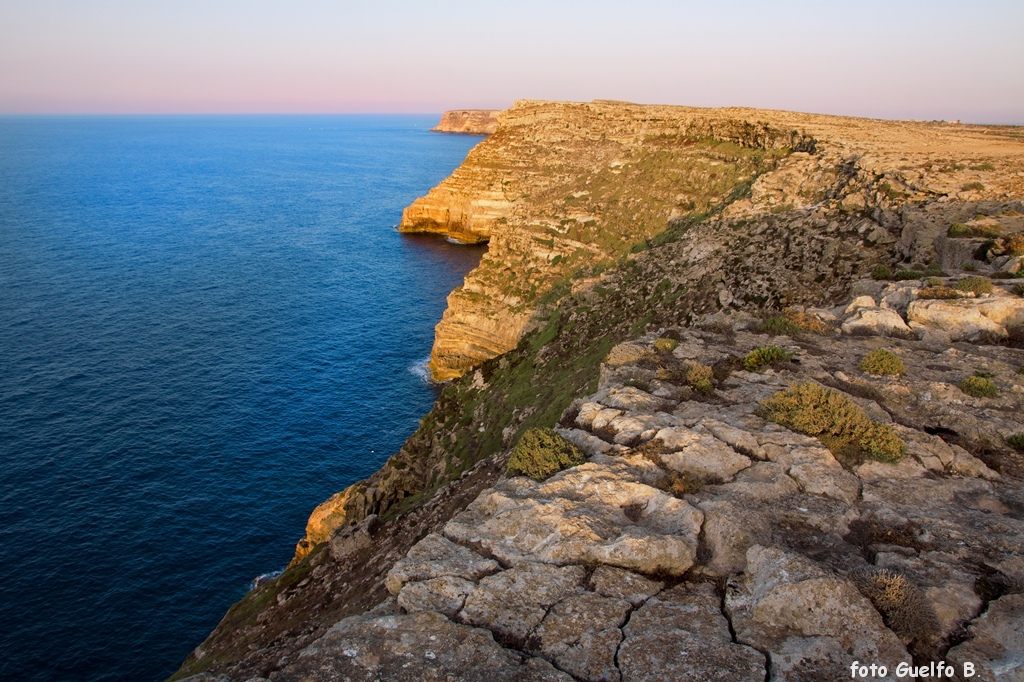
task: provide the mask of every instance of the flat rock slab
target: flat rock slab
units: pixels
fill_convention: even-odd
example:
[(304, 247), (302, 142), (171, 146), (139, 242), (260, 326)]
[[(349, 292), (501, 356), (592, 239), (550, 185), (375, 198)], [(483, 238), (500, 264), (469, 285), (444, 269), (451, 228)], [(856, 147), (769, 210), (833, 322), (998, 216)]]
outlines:
[(488, 631), (454, 623), (438, 613), (422, 613), (376, 617), (365, 615), (343, 619), (317, 640), (300, 652), (297, 660), (271, 675), (273, 682), (376, 682), (383, 679), (392, 682), (449, 682), (457, 679), (472, 682), (571, 682), (572, 678), (542, 660), (518, 655), (500, 646)]
[(615, 662), (615, 656), (622, 638), (621, 628), (632, 605), (621, 599), (609, 598), (590, 592), (571, 595), (551, 608), (541, 625), (536, 629), (527, 642), (528, 649), (552, 662), (560, 669), (588, 682), (618, 682), (621, 678)]
[(412, 581), (420, 581), (448, 576), (474, 581), (500, 570), (499, 564), (492, 559), (485, 558), (466, 548), (456, 544), (437, 534), (431, 533), (415, 545), (406, 556), (397, 562), (388, 573), (384, 584), (392, 594), (398, 594), (406, 583)]
[(949, 650), (946, 659), (962, 672), (964, 662), (973, 662), (978, 674), (972, 679), (984, 682), (1024, 682), (1024, 593), (1004, 596), (990, 603), (988, 610), (967, 628), (971, 639)]
[(482, 579), (476, 589), (466, 597), (465, 605), (458, 618), (463, 622), (487, 628), (504, 641), (521, 649), (527, 638), (544, 619), (551, 607), (572, 593), (581, 591), (586, 572), (582, 566), (557, 567), (545, 564), (523, 563), (513, 568)]
[(445, 526), (444, 535), (461, 544), (482, 547), (505, 564), (514, 565), (527, 561), (562, 565), (587, 562), (617, 566), (645, 574), (664, 573), (681, 576), (696, 560), (697, 540), (703, 520), (702, 512), (686, 502), (639, 481), (628, 464), (600, 464), (591, 462), (562, 472), (542, 483), (519, 477), (503, 481), (480, 496)]
[(851, 583), (836, 576), (804, 557), (771, 547), (754, 546), (747, 552), (747, 568), (742, 578), (731, 585), (726, 596), (726, 606), (739, 642), (770, 653), (772, 664), (772, 679), (795, 679), (797, 672), (817, 671), (822, 676), (814, 679), (839, 679), (848, 675), (853, 660), (886, 662), (895, 681), (895, 666), (902, 661), (911, 662), (911, 658), (897, 636), (885, 626), (880, 615), (871, 604)]
[(720, 609), (720, 599), (710, 584), (685, 585), (667, 591), (652, 599), (632, 615), (625, 631), (625, 639), (619, 649), (618, 660), (623, 682), (661, 682), (665, 680), (698, 680), (712, 682), (762, 682), (765, 678), (765, 656), (749, 647), (733, 643), (728, 628), (728, 624)]

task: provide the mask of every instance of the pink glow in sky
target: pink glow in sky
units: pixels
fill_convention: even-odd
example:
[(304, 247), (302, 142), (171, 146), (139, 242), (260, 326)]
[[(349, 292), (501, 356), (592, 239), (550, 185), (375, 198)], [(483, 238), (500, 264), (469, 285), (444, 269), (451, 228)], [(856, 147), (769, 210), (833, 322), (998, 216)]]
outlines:
[(0, 3), (0, 113), (215, 113), (428, 112), (461, 107), (503, 108), (520, 98), (587, 100), (598, 98), (702, 106), (739, 105), (889, 118), (958, 119), (975, 122), (1024, 123), (1024, 3), (1019, 0), (830, 3), (797, 1), (635, 2), (400, 2), (179, 0), (175, 2), (104, 0), (5, 0)]

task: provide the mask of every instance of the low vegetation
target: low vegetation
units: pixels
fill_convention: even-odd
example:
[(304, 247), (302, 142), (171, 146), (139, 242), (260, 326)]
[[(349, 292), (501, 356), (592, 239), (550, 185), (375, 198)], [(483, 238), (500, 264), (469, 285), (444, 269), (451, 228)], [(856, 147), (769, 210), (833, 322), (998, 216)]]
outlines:
[(947, 236), (953, 238), (986, 237), (986, 238), (998, 236), (998, 230), (993, 227), (986, 225), (968, 225), (958, 222), (953, 222), (947, 232)]
[(953, 288), (960, 291), (973, 293), (975, 295), (990, 293), (993, 291), (993, 285), (990, 279), (983, 277), (978, 276), (974, 277), (968, 277), (955, 284)]
[(876, 375), (891, 375), (896, 376), (904, 374), (906, 370), (904, 364), (900, 358), (892, 352), (885, 349), (877, 349), (866, 356), (858, 366), (863, 372)]
[(941, 300), (956, 299), (961, 297), (959, 292), (955, 289), (942, 285), (926, 287), (918, 291), (917, 297), (920, 299), (937, 299)]
[(881, 264), (874, 267), (871, 273), (871, 277), (876, 280), (888, 280), (892, 278), (893, 273), (890, 267), (882, 264)]
[(656, 340), (653, 345), (654, 350), (660, 353), (671, 353), (678, 345), (678, 340), (663, 337)]
[(760, 332), (774, 335), (794, 335), (802, 332), (802, 329), (795, 321), (784, 315), (780, 315), (770, 317), (763, 321), (759, 328)]
[(888, 568), (871, 567), (853, 570), (848, 577), (862, 594), (869, 599), (882, 616), (885, 624), (906, 642), (915, 644), (925, 649), (937, 639), (940, 629), (935, 612), (918, 587), (903, 574)]
[(998, 397), (998, 390), (996, 385), (991, 378), (976, 373), (974, 376), (967, 377), (958, 384), (958, 388), (964, 393), (970, 396), (978, 398), (993, 398)]
[(1024, 297), (1024, 282), (1019, 282), (1014, 285), (1012, 290), (1015, 294), (1019, 296)]
[(1009, 436), (1006, 440), (1007, 444), (1011, 447), (1020, 452), (1024, 452), (1024, 433), (1019, 433)]
[(839, 461), (848, 466), (854, 466), (868, 459), (894, 463), (903, 456), (906, 446), (890, 426), (873, 420), (845, 395), (812, 382), (805, 382), (775, 394), (762, 403), (763, 414), (765, 418), (794, 430), (817, 438), (830, 449)]
[(574, 445), (560, 436), (551, 429), (543, 428), (531, 428), (524, 432), (513, 451), (507, 467), (508, 473), (512, 475), (522, 475), (541, 481), (564, 469), (585, 463), (586, 459), (582, 452)]
[(708, 366), (699, 364), (693, 364), (684, 368), (686, 382), (695, 392), (706, 394), (710, 394), (714, 392), (714, 373), (712, 368)]
[(793, 357), (793, 352), (785, 350), (777, 346), (771, 345), (769, 346), (760, 346), (751, 351), (744, 357), (743, 366), (747, 371), (760, 372), (770, 367), (779, 365), (783, 363), (791, 361)]
[(961, 188), (962, 191), (977, 191), (984, 190), (985, 188), (984, 184), (980, 182), (971, 182), (963, 185)]

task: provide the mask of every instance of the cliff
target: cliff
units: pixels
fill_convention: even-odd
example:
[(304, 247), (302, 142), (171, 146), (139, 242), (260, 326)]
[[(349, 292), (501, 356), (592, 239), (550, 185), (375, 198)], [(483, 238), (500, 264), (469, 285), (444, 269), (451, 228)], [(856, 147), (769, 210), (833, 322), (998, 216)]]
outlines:
[(431, 129), (432, 132), (478, 135), (489, 135), (495, 132), (497, 128), (497, 117), (501, 110), (449, 110), (443, 114), (437, 126)]
[[(1019, 129), (875, 121), (771, 112), (525, 102), (502, 115), (502, 124), (440, 188), (464, 199), (475, 215), (476, 184), (491, 174), (519, 182), (504, 221), (461, 222), (492, 242), (486, 263), (467, 279), (468, 299), (483, 321), (527, 319), (503, 354), (483, 359), (447, 384), (415, 433), (380, 471), (319, 506), (288, 570), (239, 601), (175, 676), (203, 680), (426, 679), (829, 679), (847, 676), (853, 659), (888, 665), (975, 662), (989, 679), (1008, 679), (1024, 646), (1024, 419), (1024, 289), (1018, 284), (1024, 247), (1024, 138)], [(506, 464), (524, 432), (550, 426), (584, 453), (585, 461), (539, 483), (513, 474)], [(682, 122), (683, 135), (656, 134), (599, 165), (582, 144), (559, 161), (552, 142), (578, 113), (597, 149), (623, 131)], [(470, 317), (458, 317), (479, 348), (502, 347)], [(593, 194), (584, 221), (567, 219), (567, 206)], [(863, 362), (881, 347), (900, 361), (877, 364)], [(535, 117), (506, 130), (506, 118)], [(562, 248), (543, 265), (541, 251)]]
[[(664, 232), (671, 220), (706, 214), (749, 192), (733, 211), (783, 211), (809, 207), (840, 194), (845, 210), (894, 212), (900, 206), (941, 197), (1001, 197), (1020, 189), (1020, 177), (996, 171), (992, 162), (1014, 152), (1016, 146), (1002, 142), (997, 129), (920, 123), (879, 121), (756, 110), (642, 106), (612, 102), (582, 104), (522, 101), (500, 115), (498, 130), (471, 151), (464, 163), (447, 179), (405, 210), (399, 230), (411, 232), (435, 232), (463, 242), (489, 242), (489, 250), (479, 265), (452, 294), (436, 333), (430, 366), (435, 380), (451, 379), (484, 360), (514, 348), (524, 332), (537, 323), (538, 302), (561, 280), (586, 268), (611, 264), (635, 246)], [(879, 213), (886, 226), (899, 218)]]

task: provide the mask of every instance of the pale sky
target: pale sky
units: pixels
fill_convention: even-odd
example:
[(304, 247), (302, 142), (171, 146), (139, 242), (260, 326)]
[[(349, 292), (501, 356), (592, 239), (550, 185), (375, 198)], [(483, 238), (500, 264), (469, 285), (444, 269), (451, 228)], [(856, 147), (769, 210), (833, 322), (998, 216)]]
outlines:
[(0, 0), (0, 113), (278, 113), (437, 112), (452, 108), (504, 108), (521, 98), (588, 101), (595, 98), (701, 106), (748, 106), (889, 118), (939, 119), (1024, 124), (1024, 4), (1022, 0), (839, 2), (721, 0), (717, 2), (635, 0), (631, 2), (575, 1), (388, 2), (223, 0)]

